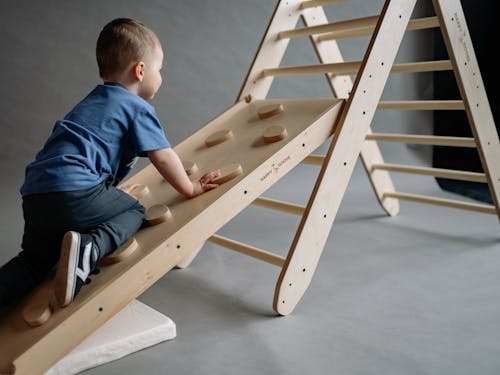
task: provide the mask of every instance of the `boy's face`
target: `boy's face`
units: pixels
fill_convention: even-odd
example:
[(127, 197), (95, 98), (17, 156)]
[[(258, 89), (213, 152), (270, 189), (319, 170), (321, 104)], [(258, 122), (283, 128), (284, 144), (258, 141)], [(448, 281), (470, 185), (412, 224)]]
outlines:
[(160, 87), (162, 83), (161, 69), (163, 65), (163, 52), (161, 46), (157, 45), (151, 54), (150, 54), (144, 58), (145, 65), (144, 70), (144, 77), (140, 85), (138, 95), (146, 100), (151, 100), (154, 96)]

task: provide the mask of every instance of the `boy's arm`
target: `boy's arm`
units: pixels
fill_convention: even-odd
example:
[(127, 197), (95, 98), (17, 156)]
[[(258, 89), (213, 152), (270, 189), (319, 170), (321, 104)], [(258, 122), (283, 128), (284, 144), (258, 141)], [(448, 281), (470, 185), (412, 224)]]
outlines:
[(180, 193), (188, 198), (192, 198), (204, 192), (217, 187), (217, 184), (212, 183), (212, 180), (220, 176), (220, 170), (216, 170), (209, 172), (202, 176), (199, 180), (194, 182), (190, 180), (177, 153), (171, 148), (166, 148), (147, 152), (148, 156), (152, 163), (162, 176), (166, 180)]

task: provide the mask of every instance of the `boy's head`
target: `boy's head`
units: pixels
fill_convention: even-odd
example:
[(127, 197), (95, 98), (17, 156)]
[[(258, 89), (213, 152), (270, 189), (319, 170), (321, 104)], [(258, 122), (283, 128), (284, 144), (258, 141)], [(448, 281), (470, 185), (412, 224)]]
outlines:
[(136, 20), (125, 18), (117, 18), (106, 24), (100, 33), (97, 43), (96, 50), (96, 54), (100, 77), (103, 78), (121, 72), (130, 66), (134, 62), (142, 60), (147, 54), (152, 52), (160, 43), (154, 32)]
[(139, 89), (146, 92), (138, 92), (138, 94), (146, 99), (151, 99), (158, 89), (161, 84), (161, 76), (160, 71), (162, 67), (163, 59), (163, 53), (159, 39), (154, 32), (139, 22), (135, 20), (127, 18), (117, 18), (106, 24), (100, 33), (96, 47), (96, 55), (100, 77), (105, 80), (131, 73), (135, 79), (140, 85)]

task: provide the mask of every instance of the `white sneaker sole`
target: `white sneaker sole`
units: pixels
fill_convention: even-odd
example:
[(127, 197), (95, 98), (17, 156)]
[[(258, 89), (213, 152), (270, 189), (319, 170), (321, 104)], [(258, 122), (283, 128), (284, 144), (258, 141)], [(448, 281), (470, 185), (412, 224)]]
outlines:
[(60, 307), (64, 307), (68, 305), (73, 301), (76, 284), (76, 272), (78, 265), (80, 246), (80, 234), (76, 232), (70, 231), (65, 234), (62, 241), (60, 257), (55, 277), (55, 288), (54, 290), (56, 299)]

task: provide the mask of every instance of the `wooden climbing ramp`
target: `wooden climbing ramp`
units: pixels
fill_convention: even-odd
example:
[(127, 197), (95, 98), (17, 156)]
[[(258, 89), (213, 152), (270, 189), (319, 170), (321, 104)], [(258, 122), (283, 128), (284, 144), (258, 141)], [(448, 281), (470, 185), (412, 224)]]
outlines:
[[(273, 306), (277, 314), (288, 315), (295, 308), (311, 281), (358, 157), (362, 160), (378, 201), (388, 215), (399, 213), (399, 200), (403, 199), (467, 209), (499, 215), (500, 187), (500, 168), (493, 162), (500, 159), (500, 144), (459, 0), (433, 0), (436, 16), (420, 19), (411, 19), (416, 0), (386, 0), (379, 14), (329, 24), (322, 6), (341, 0), (285, 0), (278, 3), (235, 104), (175, 147), (188, 173), (194, 180), (215, 167), (223, 171), (218, 188), (192, 199), (182, 197), (149, 165), (128, 179), (121, 188), (137, 198), (147, 209), (146, 226), (114, 253), (100, 261), (101, 274), (92, 277), (93, 282), (81, 290), (73, 303), (62, 309), (55, 306), (51, 279), (38, 288), (0, 323), (0, 374), (39, 374), (46, 370), (174, 267), (187, 267), (207, 240), (277, 266), (280, 270), (276, 285)], [(288, 254), (284, 257), (218, 235), (217, 231), (250, 204), (299, 215), (301, 219)], [(370, 127), (375, 111), (389, 108), (407, 110), (466, 110), (475, 138), (455, 139), (444, 137), (373, 133)], [(477, 147), (485, 172), (481, 174), (384, 163), (378, 144), (381, 140)], [(397, 192), (389, 174), (394, 171), (481, 181), (489, 185), (494, 202), (491, 206), (454, 201)], [(461, 101), (379, 101), (390, 74), (430, 72), (438, 70), (453, 70), (462, 95)], [(394, 62), (405, 31), (441, 27), (450, 57), (448, 61)], [(299, 163), (313, 164), (321, 167), (308, 202), (304, 207), (263, 197), (263, 193)], [(333, 92), (333, 98), (266, 99), (274, 77), (292, 74), (324, 74)], [(279, 66), (291, 38), (310, 37), (320, 64), (290, 67)], [(336, 40), (370, 35), (370, 43), (361, 61), (344, 62)], [(326, 141), (330, 142), (326, 155), (313, 155), (314, 151)], [(300, 19), (305, 27), (295, 27)]]

